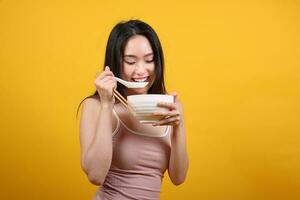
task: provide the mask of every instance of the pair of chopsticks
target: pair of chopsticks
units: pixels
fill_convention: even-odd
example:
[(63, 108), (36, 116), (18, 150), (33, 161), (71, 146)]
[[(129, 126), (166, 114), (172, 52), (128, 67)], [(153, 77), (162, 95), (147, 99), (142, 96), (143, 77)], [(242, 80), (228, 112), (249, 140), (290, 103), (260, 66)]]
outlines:
[(115, 97), (126, 107), (128, 106), (127, 100), (114, 88), (113, 91)]
[(129, 105), (126, 99), (114, 88), (113, 91), (115, 97), (127, 108), (134, 114), (133, 108)]

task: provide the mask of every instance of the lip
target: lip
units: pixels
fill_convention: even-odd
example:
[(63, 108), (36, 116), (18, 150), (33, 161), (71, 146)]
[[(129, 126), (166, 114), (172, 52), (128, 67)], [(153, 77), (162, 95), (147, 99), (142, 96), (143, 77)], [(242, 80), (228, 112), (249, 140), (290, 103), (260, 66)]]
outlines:
[(145, 76), (143, 77), (131, 77), (134, 79), (143, 79), (147, 78), (147, 80), (149, 76)]
[(136, 82), (138, 80), (143, 80), (143, 82), (145, 82), (149, 81), (150, 76), (146, 76), (144, 77), (132, 78), (131, 81)]

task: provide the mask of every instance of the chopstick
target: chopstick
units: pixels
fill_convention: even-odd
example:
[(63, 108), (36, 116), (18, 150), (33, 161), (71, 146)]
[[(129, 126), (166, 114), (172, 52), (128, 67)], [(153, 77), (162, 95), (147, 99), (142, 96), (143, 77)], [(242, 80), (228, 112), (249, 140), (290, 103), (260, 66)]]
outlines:
[(114, 91), (114, 96), (127, 108), (132, 112), (133, 115), (135, 113), (131, 107), (128, 103), (126, 99), (114, 88), (113, 93)]
[(112, 91), (114, 92), (114, 96), (126, 107), (128, 106), (127, 100), (115, 89)]

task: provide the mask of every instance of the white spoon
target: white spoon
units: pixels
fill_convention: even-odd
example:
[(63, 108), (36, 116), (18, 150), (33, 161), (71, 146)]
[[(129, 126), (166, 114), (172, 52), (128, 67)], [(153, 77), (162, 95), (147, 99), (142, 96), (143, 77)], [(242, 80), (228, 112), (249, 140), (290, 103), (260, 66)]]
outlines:
[(123, 80), (117, 77), (114, 77), (118, 82), (122, 84), (128, 88), (141, 88), (145, 87), (148, 83), (149, 82), (131, 82)]

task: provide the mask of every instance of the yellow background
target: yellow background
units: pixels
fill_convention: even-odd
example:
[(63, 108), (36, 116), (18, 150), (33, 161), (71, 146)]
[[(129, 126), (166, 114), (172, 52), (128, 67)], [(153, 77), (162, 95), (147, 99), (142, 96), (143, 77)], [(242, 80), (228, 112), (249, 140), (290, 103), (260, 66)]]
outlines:
[(300, 2), (295, 0), (251, 1), (148, 1), (103, 1), (97, 0), (76, 1), (0, 0), (0, 80), (1, 112), (0, 121), (1, 133), (0, 146), (1, 172), (0, 199), (46, 200), (67, 199), (77, 200), (91, 199), (97, 187), (90, 184), (80, 168), (79, 155), (79, 124), (75, 117), (77, 106), (82, 99), (94, 91), (93, 81), (96, 73), (102, 69), (104, 51), (108, 35), (113, 25), (121, 20), (136, 18), (146, 21), (158, 32), (165, 52), (166, 62), (166, 80), (169, 91), (177, 91), (184, 105), (186, 121), (190, 167), (186, 182), (179, 186), (173, 186), (167, 176), (164, 181), (160, 199), (239, 200), (300, 200), (300, 69)]

